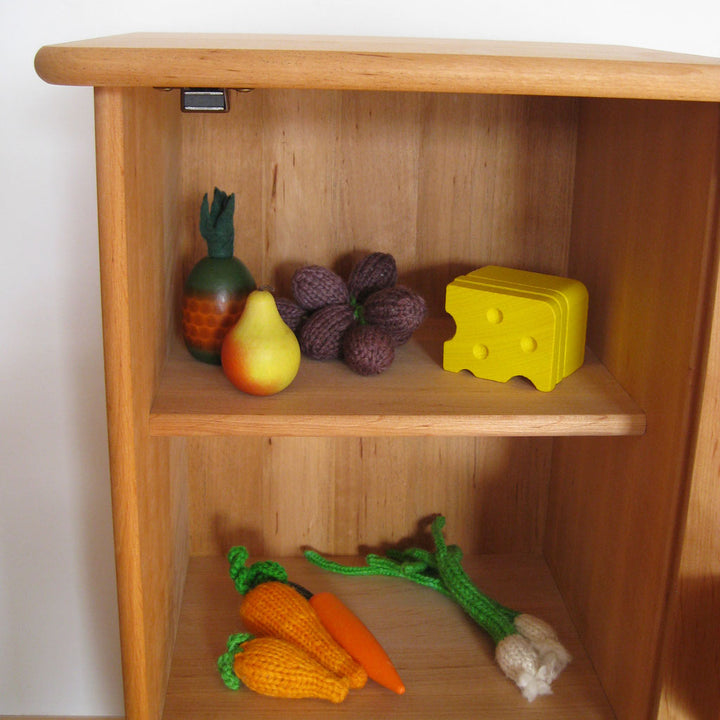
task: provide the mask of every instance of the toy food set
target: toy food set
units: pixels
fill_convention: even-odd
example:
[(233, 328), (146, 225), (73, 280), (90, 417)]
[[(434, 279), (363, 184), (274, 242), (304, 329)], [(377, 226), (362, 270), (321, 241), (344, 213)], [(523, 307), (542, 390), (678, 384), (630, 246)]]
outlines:
[(455, 336), (443, 344), (443, 369), (454, 372), (469, 370), (477, 377), (502, 382), (516, 376), (524, 376), (540, 391), (550, 391), (563, 379), (582, 366), (584, 359), (588, 301), (588, 292), (580, 281), (562, 277), (496, 266), (487, 266), (455, 279), (446, 288), (446, 311), (455, 319), (456, 331)]
[[(388, 253), (372, 252), (353, 266), (347, 282), (331, 269), (311, 264), (296, 270), (292, 278), (292, 298), (276, 297), (275, 303), (281, 318), (296, 336), (302, 354), (316, 360), (342, 359), (355, 373), (366, 376), (380, 374), (392, 364), (397, 347), (407, 342), (426, 317), (427, 309), (424, 299), (408, 288), (396, 284), (399, 275), (394, 257)], [(277, 393), (291, 382), (294, 374), (281, 368), (277, 371), (281, 377), (263, 377), (259, 383), (255, 375), (273, 375), (264, 371), (248, 372), (245, 351), (235, 349), (233, 362), (222, 360), (232, 353), (224, 349), (225, 339), (234, 334), (250, 294), (258, 296), (255, 280), (245, 265), (233, 255), (235, 197), (215, 188), (211, 206), (206, 193), (201, 204), (199, 229), (208, 246), (208, 254), (194, 266), (185, 283), (182, 304), (182, 327), (185, 344), (193, 357), (204, 362), (232, 367), (228, 375), (236, 386), (252, 394), (264, 395)], [(270, 363), (274, 367), (282, 364), (276, 356)], [(257, 348), (262, 344), (253, 338), (252, 345)], [(293, 347), (293, 367), (297, 364)], [(275, 339), (278, 333), (268, 333)]]
[[(369, 630), (337, 597), (328, 593), (313, 594), (289, 580), (283, 567), (276, 562), (262, 561), (246, 567), (247, 549), (239, 545), (228, 553), (231, 576), (238, 591), (244, 596), (240, 606), (240, 617), (247, 631), (230, 635), (226, 651), (218, 660), (218, 670), (227, 687), (236, 690), (242, 685), (261, 694), (289, 698), (318, 698), (337, 703), (344, 701), (351, 689), (360, 690), (370, 678), (401, 696), (405, 687), (389, 657)], [(458, 546), (446, 544), (443, 534), (445, 518), (438, 514), (432, 521), (431, 532), (435, 552), (420, 548), (388, 550), (385, 556), (369, 554), (365, 566), (344, 566), (309, 550), (304, 553), (307, 560), (324, 570), (348, 576), (381, 576), (405, 579), (436, 590), (457, 603), (491, 638), (495, 646), (495, 660), (506, 677), (513, 681), (528, 701), (552, 692), (551, 685), (572, 659), (551, 626), (535, 616), (505, 607), (481, 591), (471, 580), (462, 567), (462, 551)]]
[[(316, 360), (341, 360), (356, 373), (365, 376), (381, 374), (393, 363), (396, 348), (408, 341), (427, 316), (427, 306), (422, 296), (397, 283), (398, 271), (393, 255), (376, 251), (358, 261), (346, 281), (328, 268), (311, 264), (297, 269), (291, 279), (292, 298), (275, 297), (271, 313), (260, 313), (264, 317), (277, 315), (296, 337), (297, 343), (277, 342), (282, 333), (266, 332), (269, 344), (282, 348), (267, 362), (261, 354), (252, 362), (243, 348), (243, 336), (252, 335), (248, 347), (262, 346), (255, 334), (237, 329), (249, 296), (258, 297), (269, 292), (259, 292), (250, 271), (233, 254), (235, 197), (215, 188), (211, 205), (206, 194), (201, 204), (199, 229), (208, 246), (208, 255), (194, 266), (184, 285), (182, 313), (183, 334), (188, 351), (200, 361), (222, 365), (232, 382), (241, 389), (259, 395), (273, 394), (287, 387), (298, 372), (300, 354)], [(453, 372), (468, 370), (477, 377), (502, 382), (517, 376), (526, 377), (538, 390), (549, 391), (583, 364), (589, 293), (581, 282), (562, 277), (496, 266), (487, 266), (456, 278), (447, 286), (445, 308), (455, 321), (456, 334), (443, 344), (443, 369)], [(265, 323), (248, 324), (260, 329)]]

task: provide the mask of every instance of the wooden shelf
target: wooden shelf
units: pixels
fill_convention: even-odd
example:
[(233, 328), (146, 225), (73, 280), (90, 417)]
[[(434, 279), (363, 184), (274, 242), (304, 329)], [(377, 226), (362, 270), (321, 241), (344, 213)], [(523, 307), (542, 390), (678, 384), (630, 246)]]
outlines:
[[(719, 613), (694, 580), (713, 577), (714, 548), (708, 504), (718, 500), (718, 413), (714, 358), (718, 357), (718, 216), (720, 60), (625, 48), (450, 40), (139, 34), (42, 47), (35, 58), (37, 71), (47, 82), (94, 86), (99, 208), (99, 237), (110, 456), (126, 715), (131, 720), (191, 718), (281, 717), (420, 718), (648, 718), (717, 715), (718, 652), (702, 621)], [(196, 231), (198, 200), (215, 185), (238, 192), (237, 254), (261, 279), (286, 292), (292, 269), (309, 262), (339, 269), (361, 251), (382, 250), (394, 254), (407, 284), (426, 298), (431, 318), (443, 318), (443, 290), (454, 276), (488, 263), (574, 277), (588, 287), (590, 307), (585, 365), (547, 394), (519, 378), (503, 384), (442, 370), (442, 343), (453, 331), (428, 321), (382, 375), (363, 379), (340, 362), (303, 361), (297, 380), (280, 394), (262, 399), (237, 392), (219, 369), (194, 361), (177, 338), (179, 288), (192, 262), (206, 252)], [(224, 689), (214, 666), (229, 633), (237, 629), (236, 595), (220, 555), (239, 533), (252, 552), (282, 557), (313, 541), (336, 555), (405, 538), (418, 519), (438, 511), (451, 518), (456, 543), (477, 553), (513, 552), (470, 559), (468, 568), (479, 584), (504, 603), (549, 619), (576, 657), (548, 696), (529, 704), (495, 666), (488, 639), (442, 596), (398, 580), (333, 578), (299, 560), (287, 562), (294, 578), (314, 589), (331, 588), (353, 605), (391, 650), (409, 689), (402, 698), (370, 685), (341, 704), (280, 701)], [(157, 88), (194, 87), (254, 89), (232, 97), (230, 114), (182, 114), (176, 95)]]
[(340, 362), (321, 362), (303, 358), (299, 374), (288, 388), (275, 396), (260, 398), (237, 392), (218, 367), (198, 363), (180, 346), (170, 354), (150, 415), (150, 431), (157, 435), (207, 435), (232, 434), (311, 436), (318, 435), (481, 435), (490, 436), (639, 435), (645, 431), (645, 415), (594, 356), (588, 352), (585, 365), (547, 393), (537, 391), (529, 382), (519, 377), (503, 384), (479, 379), (467, 372), (453, 373), (442, 370), (442, 344), (437, 338), (452, 336), (451, 328), (441, 321), (427, 323), (406, 346), (399, 348), (393, 365), (379, 377), (360, 377)]
[(542, 557), (527, 555), (471, 556), (463, 564), (477, 585), (502, 603), (543, 618), (553, 625), (574, 659), (553, 685), (553, 694), (528, 703), (512, 682), (506, 679), (494, 661), (492, 644), (488, 636), (471, 621), (455, 603), (434, 591), (397, 578), (353, 578), (334, 575), (316, 568), (300, 557), (281, 560), (291, 578), (314, 591), (328, 590), (338, 595), (364, 620), (388, 651), (408, 691), (400, 697), (370, 681), (364, 689), (353, 691), (341, 705), (312, 700), (288, 700), (265, 697), (243, 689), (233, 692), (224, 687), (216, 667), (217, 657), (224, 652), (228, 634), (242, 630), (236, 613), (240, 598), (229, 577), (227, 562), (219, 557), (191, 558), (164, 712), (164, 720), (223, 720), (241, 716), (264, 720), (293, 717), (315, 720), (339, 717), (357, 720), (439, 718), (507, 719), (600, 720), (614, 717)]
[(563, 96), (624, 97), (691, 100), (717, 100), (720, 77), (720, 61), (716, 59), (623, 47), (469, 40), (254, 35), (139, 33), (42, 47), (36, 58), (37, 73), (48, 82), (73, 85), (156, 87), (206, 86), (375, 90), (500, 93)]

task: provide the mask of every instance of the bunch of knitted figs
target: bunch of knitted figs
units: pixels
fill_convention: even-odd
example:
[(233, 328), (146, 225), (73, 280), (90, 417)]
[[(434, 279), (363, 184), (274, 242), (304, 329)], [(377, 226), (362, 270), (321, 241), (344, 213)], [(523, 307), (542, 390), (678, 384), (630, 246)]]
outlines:
[(291, 286), (294, 300), (277, 298), (277, 307), (284, 321), (296, 333), (303, 354), (317, 360), (342, 359), (352, 370), (361, 375), (380, 374), (394, 361), (395, 348), (407, 342), (423, 321), (427, 313), (425, 301), (417, 294), (404, 286), (396, 285), (398, 274), (394, 257), (386, 253), (375, 252), (365, 257), (353, 267), (347, 282), (332, 270), (316, 265), (305, 266), (297, 270), (292, 277)]

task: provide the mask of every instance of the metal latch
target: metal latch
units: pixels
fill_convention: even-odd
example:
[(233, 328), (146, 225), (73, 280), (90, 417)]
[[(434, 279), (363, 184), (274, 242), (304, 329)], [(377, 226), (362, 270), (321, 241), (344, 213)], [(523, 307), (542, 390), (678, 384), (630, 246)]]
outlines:
[(219, 88), (181, 88), (181, 108), (182, 112), (199, 112), (220, 113), (229, 112), (229, 94), (227, 89)]

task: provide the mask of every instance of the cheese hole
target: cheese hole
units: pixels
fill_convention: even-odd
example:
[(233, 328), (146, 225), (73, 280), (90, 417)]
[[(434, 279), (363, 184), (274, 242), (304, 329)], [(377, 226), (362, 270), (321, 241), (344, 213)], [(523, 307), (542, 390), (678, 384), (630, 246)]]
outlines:
[(488, 357), (489, 351), (487, 346), (478, 343), (474, 345), (473, 350), (473, 354), (477, 359), (482, 360)]
[(497, 308), (491, 308), (487, 310), (486, 315), (487, 321), (492, 324), (500, 324), (503, 320), (503, 315), (502, 311)]

